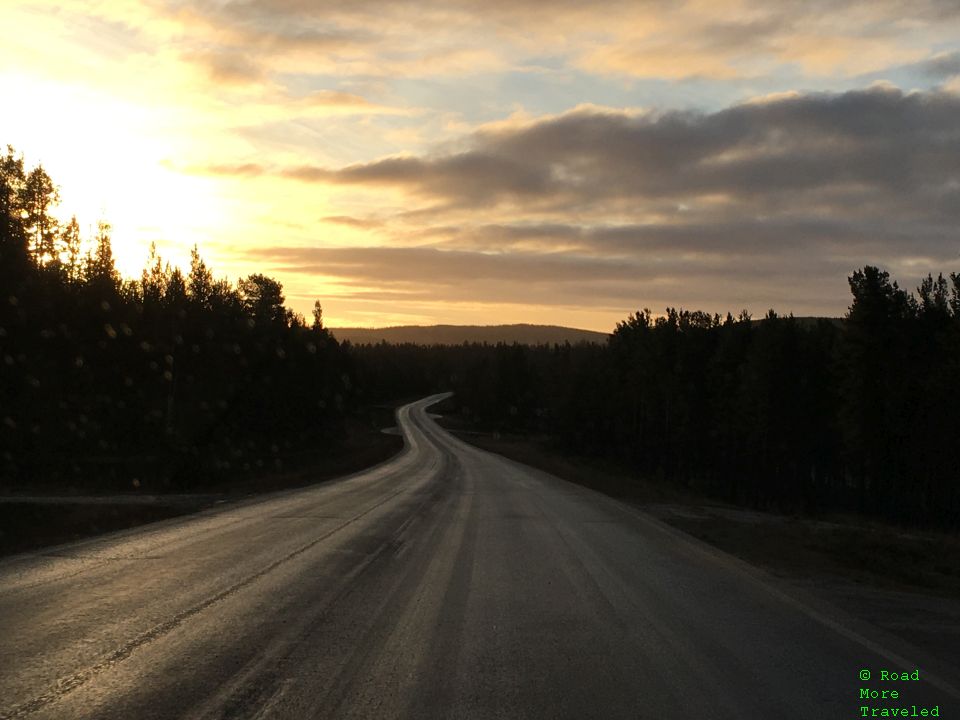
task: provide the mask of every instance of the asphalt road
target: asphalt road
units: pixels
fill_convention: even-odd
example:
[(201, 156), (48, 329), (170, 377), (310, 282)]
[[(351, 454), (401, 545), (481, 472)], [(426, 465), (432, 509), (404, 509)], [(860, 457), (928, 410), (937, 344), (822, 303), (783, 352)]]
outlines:
[(501, 718), (824, 719), (861, 717), (860, 687), (900, 691), (900, 700), (868, 703), (873, 707), (940, 706), (940, 717), (960, 718), (954, 681), (920, 665), (920, 682), (860, 682), (860, 670), (914, 670), (918, 661), (866, 628), (786, 594), (767, 578), (616, 501), (464, 444), (440, 429), (425, 413), (431, 398), (401, 409), (399, 419), (408, 447), (392, 461), (348, 478), (0, 562), (0, 718)]

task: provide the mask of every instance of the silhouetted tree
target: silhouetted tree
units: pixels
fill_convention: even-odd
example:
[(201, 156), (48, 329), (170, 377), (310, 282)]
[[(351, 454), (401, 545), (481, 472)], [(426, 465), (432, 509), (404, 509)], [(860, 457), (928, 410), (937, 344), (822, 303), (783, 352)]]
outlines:
[(22, 195), (21, 207), (23, 211), (25, 229), (30, 239), (32, 255), (37, 266), (45, 265), (56, 259), (56, 242), (58, 234), (58, 222), (51, 214), (52, 208), (59, 203), (59, 192), (51, 179), (41, 165), (28, 172), (21, 191)]
[(75, 214), (68, 224), (63, 227), (60, 239), (63, 249), (65, 270), (67, 279), (71, 282), (79, 282), (82, 278), (81, 253), (81, 242), (80, 227)]
[(103, 220), (98, 223), (97, 233), (94, 239), (94, 246), (86, 262), (85, 275), (87, 283), (97, 289), (101, 294), (110, 295), (114, 294), (118, 291), (120, 284), (120, 276), (115, 266), (112, 249), (111, 226)]
[(5, 287), (12, 288), (17, 279), (22, 277), (26, 265), (29, 261), (28, 242), (22, 216), (26, 179), (23, 158), (16, 156), (12, 147), (8, 146), (6, 155), (0, 155), (0, 279)]
[(212, 274), (200, 256), (196, 244), (191, 251), (191, 265), (187, 283), (187, 291), (192, 303), (202, 309), (206, 310), (210, 308), (214, 290), (214, 282)]
[(244, 309), (258, 322), (266, 325), (284, 323), (286, 318), (284, 307), (284, 297), (281, 283), (260, 273), (249, 276), (239, 281), (238, 288)]
[(956, 273), (951, 273), (950, 277), (951, 283), (951, 289), (950, 306), (955, 320), (960, 320), (960, 274)]

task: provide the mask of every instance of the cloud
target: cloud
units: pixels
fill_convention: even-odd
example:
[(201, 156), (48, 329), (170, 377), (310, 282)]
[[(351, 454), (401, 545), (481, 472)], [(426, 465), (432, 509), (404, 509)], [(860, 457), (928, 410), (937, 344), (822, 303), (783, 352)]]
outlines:
[(305, 117), (316, 115), (324, 116), (337, 115), (382, 115), (415, 116), (421, 111), (415, 108), (394, 107), (375, 103), (358, 94), (340, 90), (320, 89), (299, 97), (291, 95), (288, 91), (280, 92), (274, 103), (284, 111), (290, 119), (299, 115)]
[(553, 179), (549, 168), (532, 166), (522, 161), (502, 155), (475, 151), (434, 159), (426, 159), (407, 157), (394, 158), (332, 170), (305, 166), (283, 170), (283, 176), (300, 180), (364, 186), (383, 185), (398, 185), (407, 187), (424, 196), (448, 199), (470, 204), (492, 201), (505, 196), (536, 196), (550, 192)]
[(255, 51), (283, 70), (312, 66), (314, 72), (389, 77), (429, 77), (472, 74), (522, 68), (530, 59), (553, 54), (588, 72), (632, 77), (681, 79), (694, 77), (731, 80), (769, 74), (785, 68), (800, 68), (808, 74), (840, 73), (855, 75), (918, 60), (928, 47), (952, 43), (960, 16), (953, 1), (928, 0), (911, 3), (909, 10), (893, 0), (857, 0), (850, 2), (724, 2), (685, 2), (609, 0), (599, 3), (554, 2), (546, 13), (540, 0), (519, 0), (515, 2), (444, 1), (354, 2), (292, 2), (288, 0), (265, 0), (255, 3), (221, 3), (195, 7), (181, 3), (159, 3), (163, 17), (174, 18), (188, 35)]
[[(742, 258), (717, 256), (694, 265), (680, 257), (615, 259), (572, 253), (487, 253), (443, 250), (435, 248), (341, 247), (327, 248), (263, 247), (250, 252), (257, 262), (279, 272), (322, 276), (343, 288), (339, 297), (408, 300), (415, 299), (452, 302), (520, 303), (590, 308), (656, 306), (705, 303), (710, 311), (721, 311), (770, 298), (770, 285), (780, 285), (776, 293), (791, 293), (791, 307), (809, 307), (830, 284), (842, 279), (849, 266), (836, 258), (810, 258), (806, 266), (814, 272), (812, 277), (795, 277), (786, 284), (775, 274), (782, 260), (760, 256), (745, 264)], [(722, 281), (737, 284), (734, 299), (728, 290), (718, 291)]]
[(946, 79), (956, 75), (960, 75), (960, 52), (947, 52), (938, 54), (915, 65), (924, 75), (938, 79)]
[(776, 210), (785, 203), (820, 204), (839, 212), (842, 207), (884, 207), (927, 212), (936, 210), (936, 198), (953, 197), (960, 166), (959, 97), (948, 92), (906, 93), (886, 86), (846, 93), (795, 95), (739, 105), (711, 114), (675, 112), (637, 116), (616, 111), (580, 110), (512, 128), (508, 126), (473, 134), (465, 151), (440, 155), (394, 157), (338, 168), (305, 165), (278, 169), (276, 175), (301, 181), (373, 189), (392, 186), (428, 200), (462, 208), (484, 203), (567, 203), (570, 208), (628, 201), (640, 207), (665, 200), (694, 207), (719, 203), (743, 210)]
[(217, 164), (206, 166), (202, 168), (188, 168), (189, 171), (215, 175), (243, 177), (257, 177), (265, 174), (266, 170), (262, 165), (255, 163), (241, 163), (239, 164)]
[(180, 57), (187, 62), (201, 67), (205, 72), (210, 80), (218, 84), (241, 85), (261, 82), (266, 76), (264, 68), (253, 61), (247, 56), (238, 52), (211, 51), (186, 52)]
[(362, 281), (376, 280), (382, 283), (387, 277), (392, 284), (426, 282), (430, 279), (440, 284), (457, 284), (461, 282), (488, 279), (552, 283), (617, 278), (626, 279), (636, 277), (635, 270), (615, 261), (570, 255), (546, 255), (539, 253), (486, 253), (420, 248), (363, 247), (355, 248), (304, 248), (271, 247), (254, 250), (252, 255), (289, 270), (304, 272), (322, 272)]
[(320, 90), (311, 93), (305, 96), (301, 99), (302, 104), (309, 106), (332, 107), (349, 107), (368, 108), (373, 105), (366, 99), (358, 95), (340, 91), (324, 90)]
[[(381, 248), (275, 247), (252, 250), (255, 259), (285, 273), (331, 277), (356, 292), (415, 293), (426, 297), (549, 303), (551, 296), (595, 308), (635, 302), (636, 306), (701, 302), (717, 312), (760, 303), (803, 314), (841, 314), (846, 303), (845, 274), (866, 263), (879, 263), (903, 275), (908, 286), (918, 267), (950, 269), (960, 249), (955, 229), (960, 216), (960, 97), (940, 91), (905, 93), (885, 84), (854, 92), (775, 95), (715, 112), (627, 112), (590, 107), (559, 115), (483, 127), (456, 144), (456, 151), (388, 158), (341, 167), (224, 168), (235, 175), (250, 171), (367, 195), (366, 207), (375, 207), (385, 191), (405, 193), (411, 199), (392, 217), (382, 204), (376, 227)], [(327, 221), (368, 229), (366, 221), (334, 216)]]
[(944, 228), (918, 228), (911, 222), (891, 222), (887, 220), (875, 223), (798, 216), (767, 219), (728, 219), (722, 222), (686, 222), (606, 225), (546, 224), (488, 224), (448, 227), (437, 233), (429, 232), (446, 247), (485, 252), (503, 252), (527, 248), (563, 250), (591, 257), (619, 258), (656, 257), (671, 255), (700, 258), (716, 255), (745, 257), (774, 249), (788, 253), (793, 249), (854, 259), (864, 252), (893, 252), (909, 243), (915, 248), (935, 253), (942, 244)]
[(383, 226), (383, 221), (375, 218), (360, 218), (348, 216), (326, 216), (320, 219), (326, 223), (366, 230)]

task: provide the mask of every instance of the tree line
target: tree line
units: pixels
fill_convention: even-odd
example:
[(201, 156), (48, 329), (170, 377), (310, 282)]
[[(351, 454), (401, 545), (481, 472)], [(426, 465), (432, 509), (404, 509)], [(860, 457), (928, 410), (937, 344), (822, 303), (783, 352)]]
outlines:
[(161, 488), (188, 488), (277, 466), (296, 447), (334, 447), (344, 433), (344, 419), (353, 400), (353, 361), (324, 328), (319, 301), (311, 323), (285, 307), (281, 283), (262, 274), (253, 274), (235, 283), (216, 278), (194, 247), (188, 273), (164, 262), (154, 249), (139, 279), (123, 279), (115, 268), (109, 226), (101, 221), (86, 253), (77, 218), (61, 224), (52, 213), (60, 198), (56, 186), (41, 165), (29, 170), (10, 147), (0, 159), (0, 424), (0, 480), (10, 487), (34, 487), (46, 484), (103, 489), (145, 485)]
[(655, 478), (737, 504), (800, 513), (844, 511), (911, 523), (956, 526), (960, 521), (960, 432), (954, 416), (960, 404), (960, 275), (927, 277), (913, 294), (905, 291), (884, 271), (868, 265), (849, 276), (852, 303), (844, 320), (782, 318), (772, 310), (761, 320), (669, 308), (659, 317), (644, 309), (619, 322), (606, 345), (504, 346), (447, 350), (449, 388), (455, 390), (460, 413), (481, 429), (544, 436), (565, 451), (615, 460), (639, 476)]
[(324, 327), (319, 300), (310, 322), (285, 307), (281, 283), (258, 273), (233, 283), (215, 277), (194, 248), (188, 273), (168, 265), (154, 251), (139, 279), (122, 279), (114, 266), (109, 226), (101, 222), (84, 253), (78, 221), (56, 221), (57, 188), (41, 166), (29, 170), (10, 148), (0, 162), (0, 480), (27, 488), (45, 482), (122, 487), (135, 478), (165, 487), (189, 488), (278, 464), (291, 447), (334, 448), (343, 437), (348, 416), (358, 407), (452, 389), (458, 414), (476, 428), (541, 437), (564, 451), (616, 461), (638, 477), (655, 478), (737, 504), (795, 512), (847, 511), (913, 523), (955, 526), (960, 522), (960, 433), (954, 417), (960, 404), (960, 275), (928, 277), (910, 293), (875, 266), (866, 266), (849, 276), (852, 302), (844, 319), (814, 321), (769, 313), (761, 320), (670, 308), (660, 317), (645, 309), (620, 321), (605, 344), (416, 346), (339, 344)]
[(365, 387), (380, 396), (453, 389), (455, 411), (475, 429), (540, 437), (558, 450), (614, 461), (637, 477), (657, 479), (740, 505), (799, 513), (848, 512), (923, 525), (956, 526), (960, 520), (960, 431), (953, 417), (960, 406), (960, 275), (927, 277), (913, 294), (904, 290), (884, 271), (868, 265), (848, 277), (853, 300), (845, 319), (784, 318), (771, 311), (761, 320), (669, 308), (661, 317), (643, 309), (617, 324), (607, 344), (554, 345), (370, 346), (354, 348), (361, 370), (372, 375)]

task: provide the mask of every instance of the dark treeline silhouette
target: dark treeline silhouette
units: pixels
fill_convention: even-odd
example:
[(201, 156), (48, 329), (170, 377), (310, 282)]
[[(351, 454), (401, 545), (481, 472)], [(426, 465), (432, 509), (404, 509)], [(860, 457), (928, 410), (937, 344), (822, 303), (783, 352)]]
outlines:
[(960, 404), (960, 275), (928, 277), (914, 293), (905, 292), (884, 272), (868, 265), (849, 277), (853, 301), (844, 322), (800, 320), (769, 313), (763, 320), (670, 309), (661, 318), (644, 309), (619, 323), (606, 344), (417, 346), (340, 344), (324, 329), (318, 301), (312, 323), (285, 308), (281, 284), (258, 273), (233, 284), (215, 279), (195, 249), (186, 275), (153, 255), (139, 280), (122, 280), (114, 267), (108, 226), (101, 223), (84, 254), (77, 219), (60, 225), (51, 212), (58, 200), (56, 187), (41, 166), (30, 171), (10, 148), (0, 163), (0, 478), (9, 485), (128, 486), (133, 477), (161, 487), (190, 488), (276, 464), (293, 447), (336, 447), (353, 407), (453, 389), (456, 413), (475, 428), (543, 437), (565, 451), (613, 460), (634, 472), (748, 506), (812, 513), (841, 510), (920, 524), (957, 525), (960, 520), (960, 432), (955, 415)]
[(614, 460), (643, 477), (656, 478), (738, 504), (794, 512), (844, 511), (918, 524), (956, 526), (960, 517), (960, 429), (954, 416), (960, 404), (960, 276), (927, 278), (913, 296), (898, 287), (884, 271), (868, 266), (849, 277), (853, 300), (844, 322), (779, 317), (772, 311), (758, 323), (742, 312), (738, 318), (671, 309), (659, 318), (646, 309), (618, 324), (607, 345), (466, 345), (454, 347), (370, 346), (354, 348), (361, 368), (372, 374), (371, 390), (381, 395), (453, 389), (455, 410), (476, 429), (544, 436), (560, 450)]
[(281, 283), (257, 273), (234, 284), (216, 279), (194, 248), (188, 274), (163, 262), (154, 251), (140, 279), (123, 281), (114, 266), (109, 225), (100, 223), (89, 251), (84, 254), (78, 220), (61, 225), (51, 213), (58, 200), (57, 188), (41, 166), (28, 170), (10, 147), (0, 161), (0, 474), (3, 484), (22, 487), (53, 486), (103, 489), (136, 486), (181, 489), (276, 466), (297, 447), (332, 447), (342, 438), (344, 415), (353, 399), (352, 361), (323, 327), (318, 302), (312, 324), (285, 308)]

